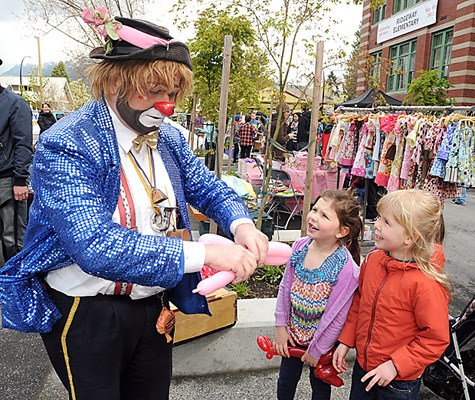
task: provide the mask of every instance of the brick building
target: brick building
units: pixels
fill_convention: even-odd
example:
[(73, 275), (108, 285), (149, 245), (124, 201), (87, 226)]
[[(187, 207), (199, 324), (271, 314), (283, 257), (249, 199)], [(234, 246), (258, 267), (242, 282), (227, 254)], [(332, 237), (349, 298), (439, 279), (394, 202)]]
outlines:
[[(446, 77), (453, 86), (448, 92), (448, 97), (455, 99), (457, 105), (475, 105), (475, 0), (385, 0), (383, 4), (374, 10), (370, 8), (370, 0), (364, 0), (360, 48), (362, 54), (369, 54), (372, 65), (368, 72), (361, 68), (358, 74), (357, 95), (368, 89), (368, 73), (381, 82), (380, 88), (393, 97), (403, 100), (411, 80), (416, 77), (419, 70), (437, 70), (440, 76)], [(405, 72), (400, 74), (397, 70)]]

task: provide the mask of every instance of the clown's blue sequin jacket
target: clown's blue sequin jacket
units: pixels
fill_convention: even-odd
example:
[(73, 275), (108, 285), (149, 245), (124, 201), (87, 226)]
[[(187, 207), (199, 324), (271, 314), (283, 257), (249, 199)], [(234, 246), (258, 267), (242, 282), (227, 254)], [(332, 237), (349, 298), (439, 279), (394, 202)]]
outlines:
[[(43, 279), (48, 272), (76, 262), (86, 273), (110, 280), (171, 288), (170, 300), (184, 313), (209, 313), (205, 297), (191, 293), (199, 281), (199, 273), (183, 274), (183, 241), (173, 238), (148, 236), (124, 228), (111, 221), (118, 202), (120, 185), (120, 161), (118, 144), (110, 115), (105, 102), (92, 101), (77, 112), (62, 119), (40, 138), (35, 155), (32, 178), (35, 197), (30, 210), (29, 223), (24, 242), (24, 250), (11, 259), (0, 271), (0, 299), (2, 303), (3, 327), (25, 331), (48, 332), (61, 315), (44, 288)], [(187, 202), (217, 222), (228, 235), (231, 222), (238, 218), (248, 217), (246, 208), (235, 192), (214, 177), (192, 153), (181, 133), (165, 122), (160, 128), (158, 148), (173, 185), (181, 217), (181, 226), (190, 229)]]

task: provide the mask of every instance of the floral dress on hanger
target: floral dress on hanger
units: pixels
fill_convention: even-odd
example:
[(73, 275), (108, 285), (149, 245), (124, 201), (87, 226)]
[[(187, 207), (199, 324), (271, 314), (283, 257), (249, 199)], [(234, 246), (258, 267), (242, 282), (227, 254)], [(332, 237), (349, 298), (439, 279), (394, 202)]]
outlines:
[(352, 121), (352, 122), (347, 131), (347, 132), (342, 141), (340, 156), (339, 161), (340, 165), (349, 167), (353, 165), (357, 151), (358, 147), (359, 135), (361, 125), (361, 121)]
[(458, 182), (466, 187), (470, 187), (475, 185), (475, 176), (474, 172), (475, 166), (475, 149), (474, 130), (472, 126), (466, 125), (462, 132), (460, 143), (459, 157), (458, 172)]
[(407, 126), (405, 116), (401, 115), (395, 125), (394, 132), (396, 136), (395, 142), (396, 148), (394, 158), (392, 163), (391, 168), (389, 179), (387, 185), (387, 190), (390, 191), (400, 190), (400, 173), (403, 159), (404, 149), (405, 137), (407, 133)]
[(395, 146), (396, 136), (393, 132), (389, 132), (386, 136), (381, 154), (378, 170), (375, 179), (375, 183), (381, 186), (386, 187), (388, 182), (392, 164), (393, 158), (395, 154)]
[(336, 163), (336, 160), (341, 142), (345, 132), (345, 124), (342, 120), (341, 116), (333, 127), (330, 136), (327, 149), (326, 156), (326, 161), (332, 164)]

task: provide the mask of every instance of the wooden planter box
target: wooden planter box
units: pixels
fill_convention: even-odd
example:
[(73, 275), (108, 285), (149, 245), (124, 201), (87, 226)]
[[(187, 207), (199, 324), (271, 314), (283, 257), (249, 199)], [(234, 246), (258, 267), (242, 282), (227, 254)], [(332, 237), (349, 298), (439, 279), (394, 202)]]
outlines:
[(206, 296), (208, 301), (209, 308), (212, 316), (201, 314), (184, 314), (171, 304), (171, 308), (175, 313), (176, 323), (175, 327), (174, 340), (175, 344), (193, 339), (222, 328), (231, 326), (235, 324), (237, 320), (237, 296), (236, 292), (225, 289), (220, 289)]

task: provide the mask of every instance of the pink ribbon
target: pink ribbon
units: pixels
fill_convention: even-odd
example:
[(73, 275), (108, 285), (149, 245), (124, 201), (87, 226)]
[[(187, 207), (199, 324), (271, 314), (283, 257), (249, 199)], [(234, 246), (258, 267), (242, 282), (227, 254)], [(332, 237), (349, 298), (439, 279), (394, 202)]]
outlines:
[(82, 13), (82, 18), (84, 22), (94, 27), (103, 36), (108, 36), (115, 41), (118, 38), (114, 38), (111, 29), (113, 29), (119, 38), (133, 45), (143, 49), (148, 48), (156, 44), (167, 46), (172, 43), (179, 42), (175, 39), (167, 40), (147, 34), (136, 29), (124, 25), (110, 17), (110, 13), (108, 9), (104, 7), (100, 7), (92, 11), (84, 9)]

